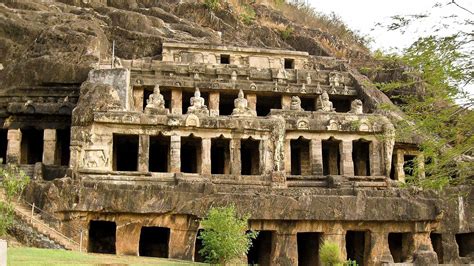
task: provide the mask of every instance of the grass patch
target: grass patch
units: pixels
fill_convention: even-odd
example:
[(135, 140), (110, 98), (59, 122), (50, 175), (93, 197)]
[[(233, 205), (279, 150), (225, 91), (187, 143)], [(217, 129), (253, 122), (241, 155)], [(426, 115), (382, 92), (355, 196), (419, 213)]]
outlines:
[(101, 254), (83, 253), (73, 251), (49, 249), (27, 248), (21, 247), (23, 248), (8, 248), (8, 265), (79, 265), (96, 265), (111, 264), (134, 265), (201, 265), (198, 263), (189, 262), (169, 259), (130, 256), (121, 256)]

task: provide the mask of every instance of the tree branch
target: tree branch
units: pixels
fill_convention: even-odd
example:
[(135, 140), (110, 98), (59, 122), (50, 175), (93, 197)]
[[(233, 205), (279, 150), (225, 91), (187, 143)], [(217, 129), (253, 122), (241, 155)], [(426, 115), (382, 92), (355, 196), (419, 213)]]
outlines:
[(474, 12), (473, 12), (462, 6), (458, 4), (455, 0), (450, 0), (452, 1), (448, 4), (453, 4), (469, 13), (472, 15), (474, 15)]

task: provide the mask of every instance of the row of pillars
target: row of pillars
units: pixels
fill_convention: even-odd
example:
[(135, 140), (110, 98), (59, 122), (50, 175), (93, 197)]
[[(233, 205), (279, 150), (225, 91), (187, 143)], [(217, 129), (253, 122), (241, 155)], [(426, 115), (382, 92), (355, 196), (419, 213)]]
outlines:
[[(181, 173), (181, 136), (177, 135), (172, 135), (170, 138), (170, 151), (168, 172), (173, 173)], [(229, 160), (230, 164), (230, 174), (235, 175), (241, 175), (241, 138), (231, 138), (229, 141), (230, 156)], [(201, 157), (197, 159), (200, 161), (199, 173), (203, 175), (211, 175), (211, 138), (201, 138)], [(149, 166), (150, 135), (139, 135), (138, 171), (148, 172)], [(272, 162), (266, 162), (265, 164), (259, 163), (258, 165), (267, 168), (264, 170), (272, 169)], [(264, 140), (260, 140), (259, 149), (263, 149), (262, 143), (269, 142)], [(259, 161), (265, 160), (263, 154), (261, 151)]]
[[(340, 154), (339, 162), (340, 164), (340, 175), (353, 176), (354, 174), (354, 165), (352, 157), (353, 147), (353, 139), (343, 140), (339, 142), (338, 150), (336, 149), (329, 149), (328, 159), (329, 163), (329, 172), (335, 174), (338, 172), (337, 168), (338, 154)], [(312, 175), (323, 175), (323, 150), (322, 139), (311, 139), (309, 142), (309, 146), (310, 170)], [(371, 175), (382, 175), (380, 165), (380, 155), (379, 146), (376, 142), (372, 141), (370, 151), (370, 167)], [(291, 140), (287, 139), (285, 143), (285, 168), (288, 175), (291, 171)]]
[[(271, 250), (270, 259), (270, 265), (298, 265), (298, 241), (296, 232), (288, 232), (272, 231), (271, 247), (267, 249)], [(389, 232), (373, 231), (359, 231), (366, 234), (365, 241), (365, 247), (356, 247), (364, 251), (364, 262), (357, 262), (361, 265), (378, 265), (383, 262), (393, 262), (389, 244)], [(168, 248), (168, 257), (173, 259), (190, 260), (194, 260), (196, 239), (198, 232), (197, 230), (184, 230), (180, 228), (171, 228), (169, 237)], [(116, 251), (117, 255), (138, 255), (140, 237), (141, 225), (137, 223), (128, 223), (123, 225), (117, 224), (116, 239)], [(429, 251), (433, 252), (430, 236), (430, 232), (417, 232), (410, 235), (409, 246), (405, 247), (408, 254), (412, 254), (419, 250)], [(347, 257), (346, 244), (346, 231), (337, 227), (334, 231), (321, 233), (320, 245), (325, 241), (329, 241), (338, 245), (342, 259)]]
[[(8, 140), (6, 162), (13, 164), (20, 164), (25, 161), (25, 158), (22, 158), (22, 156), (27, 156), (27, 151), (22, 151), (22, 133), (21, 129), (9, 129), (7, 136)], [(42, 163), (46, 165), (54, 165), (56, 161), (56, 151), (57, 153), (56, 144), (57, 138), (56, 129), (44, 129), (42, 139), (43, 137), (43, 146)]]

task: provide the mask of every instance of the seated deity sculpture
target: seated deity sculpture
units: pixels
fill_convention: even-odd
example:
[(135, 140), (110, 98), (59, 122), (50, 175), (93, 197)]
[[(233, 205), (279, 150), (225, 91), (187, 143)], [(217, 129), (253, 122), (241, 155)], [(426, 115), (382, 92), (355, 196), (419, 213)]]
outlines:
[(190, 105), (187, 110), (187, 113), (191, 114), (192, 113), (194, 114), (209, 115), (209, 111), (206, 105), (205, 106), (205, 102), (204, 98), (202, 98), (200, 93), (199, 88), (196, 88), (195, 92), (193, 97), (190, 98)]
[(325, 90), (318, 98), (318, 104), (317, 109), (318, 111), (329, 112), (334, 112), (335, 110), (335, 108), (333, 108), (333, 104), (332, 103), (329, 99), (329, 96)]
[(168, 111), (165, 107), (165, 101), (163, 96), (160, 92), (160, 90), (159, 85), (155, 85), (153, 94), (150, 94), (149, 98), (147, 100), (147, 104), (145, 108), (144, 112), (148, 114), (166, 114), (169, 112)]
[(362, 114), (363, 112), (363, 105), (361, 100), (357, 99), (351, 102), (351, 111), (350, 109), (349, 113), (358, 114)]
[(252, 110), (248, 107), (248, 102), (246, 98), (245, 100), (244, 94), (242, 90), (239, 90), (238, 96), (234, 101), (234, 108), (232, 114), (232, 116), (256, 116), (256, 111)]
[(302, 107), (301, 106), (301, 99), (297, 96), (292, 96), (291, 100), (290, 109), (291, 110), (300, 111), (304, 111)]

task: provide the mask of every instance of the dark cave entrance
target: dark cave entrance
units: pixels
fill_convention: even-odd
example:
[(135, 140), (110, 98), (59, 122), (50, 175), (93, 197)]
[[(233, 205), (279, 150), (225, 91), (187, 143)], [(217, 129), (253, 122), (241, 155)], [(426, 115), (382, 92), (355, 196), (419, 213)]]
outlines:
[(341, 141), (335, 140), (332, 136), (330, 139), (322, 141), (323, 168), (323, 175), (341, 175), (340, 166), (340, 161), (341, 157), (340, 150)]
[(474, 254), (474, 232), (469, 233), (456, 234), (455, 236), (457, 245), (458, 245), (459, 256), (462, 257), (466, 257), (470, 255)]
[(195, 245), (194, 256), (194, 261), (197, 262), (205, 262), (205, 258), (198, 252), (205, 246), (203, 246), (203, 242), (202, 240), (198, 238), (203, 230), (201, 229), (199, 229), (196, 235)]
[(281, 103), (281, 96), (266, 96), (258, 95), (257, 98), (256, 108), (257, 116), (267, 116), (270, 112), (271, 109), (280, 109), (282, 108)]
[(368, 250), (367, 245), (370, 245), (369, 232), (365, 231), (347, 231), (346, 236), (346, 243), (347, 259), (355, 260), (358, 265), (366, 265), (367, 252)]
[(168, 258), (169, 247), (170, 229), (162, 227), (142, 227), (141, 229), (139, 245), (139, 256), (153, 257)]
[(116, 226), (115, 222), (105, 221), (97, 221), (91, 220), (89, 224), (89, 231), (88, 252), (97, 253), (112, 254), (116, 254), (116, 248), (115, 244), (116, 240)]
[(8, 130), (6, 129), (0, 129), (0, 157), (2, 160), (2, 164), (6, 164), (6, 160), (8, 141)]
[(70, 155), (70, 128), (66, 128), (68, 129), (60, 129), (56, 130), (57, 139), (56, 146), (56, 156), (55, 161), (57, 165), (67, 166), (69, 165)]
[(253, 265), (260, 265), (264, 266), (271, 265), (272, 252), (273, 244), (273, 237), (274, 231), (260, 231), (256, 239), (252, 240), (252, 246), (248, 253), (248, 264)]
[(21, 129), (22, 136), (21, 147), (21, 164), (34, 164), (37, 162), (42, 162), (43, 150), (43, 130), (28, 128), (30, 129)]
[(297, 237), (298, 259), (298, 266), (315, 266), (319, 265), (319, 250), (321, 237), (321, 233), (313, 232), (304, 232), (300, 233), (297, 233)]
[(389, 233), (388, 238), (390, 252), (391, 252), (394, 262), (397, 263), (405, 262), (408, 259), (412, 244), (412, 235), (409, 233)]
[(441, 264), (443, 263), (443, 251), (442, 238), (442, 234), (438, 233), (433, 233), (433, 231), (430, 235), (430, 237), (433, 248), (437, 255), (438, 259), (438, 263)]
[(371, 142), (360, 139), (352, 142), (353, 146), (352, 154), (352, 158), (354, 167), (354, 172), (355, 176), (370, 176), (370, 143)]
[(181, 160), (181, 172), (186, 173), (201, 173), (201, 150), (202, 142), (201, 138), (196, 137), (192, 135), (188, 137), (181, 137), (181, 150), (180, 154)]

